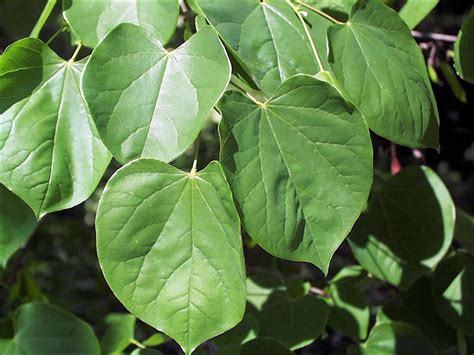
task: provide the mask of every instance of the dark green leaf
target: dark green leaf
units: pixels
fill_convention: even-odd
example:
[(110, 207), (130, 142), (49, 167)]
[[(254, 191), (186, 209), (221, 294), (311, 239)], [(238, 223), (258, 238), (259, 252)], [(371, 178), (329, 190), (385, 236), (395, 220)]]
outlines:
[(329, 61), (335, 76), (367, 119), (369, 126), (375, 133), (396, 143), (410, 147), (435, 148), (439, 147), (438, 136), (439, 121), (437, 108), (423, 56), (409, 29), (398, 14), (377, 0), (360, 0), (354, 7), (347, 23), (333, 25), (328, 33), (330, 52)]
[(231, 193), (219, 164), (215, 161), (197, 175), (185, 173), (162, 162), (154, 160), (139, 160), (129, 164), (117, 172), (108, 183), (100, 203), (96, 220), (98, 255), (106, 280), (120, 301), (137, 317), (173, 338), (189, 353), (203, 342), (235, 326), (243, 318), (245, 307), (245, 276), (239, 220), (232, 200)]
[(122, 24), (112, 31), (94, 51), (85, 71), (83, 79), (83, 90), (99, 132), (104, 142), (117, 160), (123, 163), (142, 157), (149, 157), (169, 161), (182, 154), (195, 139), (208, 115), (224, 91), (230, 79), (230, 65), (226, 54), (214, 31), (209, 27), (202, 29), (183, 45), (172, 52), (168, 52), (157, 39), (151, 36), (142, 28), (129, 24)]
[(461, 245), (461, 246), (474, 256), (474, 218), (463, 211), (457, 207), (456, 212), (456, 222), (455, 226), (454, 239), (458, 241)]
[(465, 80), (471, 83), (474, 83), (474, 46), (472, 45), (474, 42), (474, 8), (472, 8), (467, 17), (459, 33), (455, 46), (455, 55), (454, 59), (455, 63), (455, 67), (460, 77)]
[(404, 168), (400, 173), (388, 180), (378, 192), (370, 200), (367, 212), (361, 217), (350, 235), (350, 244), (355, 257), (364, 268), (376, 277), (389, 282), (406, 290), (421, 276), (430, 272), (444, 256), (450, 247), (453, 238), (455, 215), (455, 206), (446, 187), (438, 176), (430, 169), (425, 167)]
[(101, 345), (102, 353), (120, 355), (127, 348), (134, 339), (134, 334), (136, 319), (135, 317), (129, 314), (120, 314), (112, 313), (107, 316), (105, 320), (108, 327), (101, 341)]
[(297, 75), (280, 86), (272, 99), (265, 103), (257, 105), (248, 98), (237, 92), (226, 95), (221, 102), (223, 120), (220, 127), (221, 141), (221, 160), (239, 206), (244, 225), (251, 236), (266, 250), (273, 255), (290, 260), (311, 262), (326, 273), (333, 254), (349, 232), (366, 202), (372, 180), (372, 147), (367, 127), (360, 113), (346, 102), (332, 86), (307, 75)]
[(243, 355), (261, 355), (265, 354), (278, 355), (292, 355), (293, 353), (275, 340), (266, 338), (258, 338), (252, 341), (245, 344), (242, 348), (240, 354)]

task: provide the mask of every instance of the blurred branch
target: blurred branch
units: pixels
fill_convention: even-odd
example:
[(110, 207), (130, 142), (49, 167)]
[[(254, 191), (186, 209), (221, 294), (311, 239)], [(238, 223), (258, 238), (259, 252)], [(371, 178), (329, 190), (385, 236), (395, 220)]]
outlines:
[(435, 40), (436, 41), (440, 41), (453, 43), (456, 41), (457, 37), (458, 36), (439, 33), (422, 32), (416, 31), (412, 31), (412, 33), (413, 37), (420, 40), (431, 41)]

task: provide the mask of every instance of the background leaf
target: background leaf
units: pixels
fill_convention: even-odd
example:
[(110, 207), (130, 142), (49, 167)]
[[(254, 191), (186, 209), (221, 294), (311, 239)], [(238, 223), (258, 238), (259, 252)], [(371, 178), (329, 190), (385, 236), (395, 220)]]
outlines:
[(101, 349), (103, 354), (122, 354), (123, 352), (130, 344), (134, 339), (134, 334), (136, 319), (135, 317), (129, 314), (125, 314), (111, 313), (106, 317), (105, 322), (107, 325), (107, 329), (101, 341)]
[(457, 40), (455, 44), (455, 54), (454, 58), (455, 66), (457, 72), (461, 78), (471, 83), (474, 83), (474, 65), (471, 63), (474, 63), (474, 47), (471, 45), (474, 41), (474, 8), (472, 8), (467, 17), (458, 35)]
[(463, 211), (457, 207), (456, 212), (456, 222), (455, 226), (454, 239), (458, 241), (461, 245), (464, 248), (470, 253), (474, 256), (474, 218)]
[(439, 0), (407, 0), (405, 4), (399, 12), (400, 16), (406, 23), (410, 29), (414, 29), (417, 25), (423, 21), (437, 5), (439, 2)]
[(259, 355), (263, 354), (282, 355), (290, 355), (294, 353), (292, 352), (276, 341), (272, 339), (265, 338), (261, 337), (263, 338), (258, 338), (251, 341), (245, 344), (242, 348), (240, 355)]

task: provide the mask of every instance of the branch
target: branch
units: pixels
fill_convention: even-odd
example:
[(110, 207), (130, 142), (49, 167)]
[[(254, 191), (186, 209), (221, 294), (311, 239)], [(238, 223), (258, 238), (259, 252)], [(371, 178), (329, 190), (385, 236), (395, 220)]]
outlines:
[(433, 33), (427, 32), (425, 33), (417, 31), (412, 31), (412, 34), (414, 38), (422, 40), (428, 40), (432, 41), (432, 40), (452, 43), (456, 42), (457, 38), (457, 36), (445, 34), (437, 33)]

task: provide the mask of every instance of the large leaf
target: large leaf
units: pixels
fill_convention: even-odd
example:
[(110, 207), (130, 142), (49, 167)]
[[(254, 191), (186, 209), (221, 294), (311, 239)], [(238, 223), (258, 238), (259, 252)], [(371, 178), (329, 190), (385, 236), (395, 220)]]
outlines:
[(133, 162), (118, 171), (107, 185), (100, 203), (96, 222), (98, 255), (106, 279), (115, 294), (128, 310), (140, 319), (175, 339), (187, 353), (193, 351), (199, 344), (233, 327), (242, 319), (245, 308), (245, 276), (239, 220), (231, 197), (231, 193), (219, 164), (215, 162), (196, 175), (185, 173), (162, 162), (144, 159)]
[(363, 347), (363, 355), (378, 355), (382, 354), (391, 355), (438, 355), (437, 351), (425, 336), (412, 326), (402, 322), (387, 322), (375, 326), (372, 330), (367, 341)]
[(33, 302), (21, 306), (17, 311), (17, 315), (14, 324), (14, 335), (12, 339), (0, 339), (0, 354), (7, 354), (36, 355), (65, 354), (78, 355), (76, 354), (99, 355), (100, 351), (99, 343), (90, 326), (75, 316), (51, 305), (39, 302)]
[(63, 0), (64, 16), (72, 30), (83, 44), (90, 47), (94, 47), (112, 30), (121, 23), (129, 23), (139, 25), (152, 33), (160, 42), (165, 43), (170, 39), (174, 32), (177, 24), (179, 12), (179, 5), (178, 0), (155, 0), (151, 1), (133, 0)]
[[(110, 160), (110, 155), (99, 138), (80, 91), (79, 83), (84, 64), (80, 63), (66, 62), (61, 59), (42, 42), (35, 39), (24, 39), (13, 44), (0, 59), (0, 87), (15, 88), (10, 94), (19, 95), (22, 99), (16, 102), (0, 115), (0, 162), (0, 182), (26, 202), (33, 210), (38, 218), (48, 213), (70, 208), (79, 204), (88, 198), (96, 188)], [(31, 80), (35, 85), (34, 89)]]
[(355, 257), (364, 268), (376, 277), (398, 286), (405, 290), (419, 277), (428, 273), (437, 265), (447, 252), (453, 239), (455, 215), (455, 206), (446, 187), (438, 176), (430, 169), (426, 167), (405, 168), (397, 175), (389, 179), (371, 199), (367, 211), (359, 220), (352, 232), (349, 241)]
[(267, 96), (271, 96), (277, 87), (288, 78), (298, 73), (317, 74), (320, 69), (312, 50), (303, 26), (286, 0), (269, 0), (265, 1), (255, 0), (193, 0), (209, 22), (213, 25), (225, 42), (250, 73), (260, 88)]
[(6, 189), (4, 186), (0, 185), (0, 268), (5, 268), (9, 259), (18, 249), (24, 245), (36, 229), (37, 225), (34, 213), (31, 210), (24, 202), (15, 195)]
[(441, 263), (436, 270), (432, 284), (432, 289), (434, 300), (439, 311), (444, 318), (451, 326), (464, 332), (470, 335), (474, 335), (474, 259), (471, 255), (457, 254)]
[(112, 313), (106, 316), (105, 322), (107, 326), (106, 332), (101, 340), (101, 347), (102, 353), (106, 354), (121, 355), (134, 339), (134, 334), (136, 319), (133, 315), (127, 314)]
[(405, 4), (400, 11), (400, 16), (406, 23), (409, 27), (411, 29), (415, 28), (417, 25), (423, 21), (425, 17), (429, 15), (432, 10), (436, 7), (440, 0), (408, 0)]
[(377, 0), (360, 0), (354, 7), (347, 23), (330, 26), (328, 33), (330, 51), (329, 60), (333, 73), (365, 116), (371, 129), (379, 135), (402, 145), (421, 148), (438, 147), (438, 135), (439, 121), (437, 107), (428, 76), (424, 58), (409, 29), (398, 14)]
[(202, 29), (183, 45), (172, 52), (168, 52), (159, 42), (142, 28), (129, 24), (122, 24), (112, 31), (94, 51), (85, 71), (83, 79), (83, 90), (99, 132), (103, 140), (116, 159), (123, 163), (142, 157), (149, 157), (169, 161), (181, 154), (196, 138), (206, 118), (224, 91), (230, 79), (230, 64), (224, 49), (213, 30), (209, 27)]
[(280, 86), (273, 98), (264, 104), (257, 105), (243, 95), (235, 92), (224, 96), (221, 106), (223, 118), (220, 128), (222, 148), (221, 159), (239, 207), (247, 231), (263, 248), (273, 255), (290, 260), (310, 262), (327, 272), (332, 255), (351, 229), (367, 199), (372, 179), (372, 148), (367, 127), (361, 115), (351, 105), (344, 101), (333, 87), (308, 75), (299, 75), (290, 79)]
[(474, 48), (472, 44), (474, 41), (474, 8), (472, 8), (467, 17), (458, 35), (458, 38), (455, 44), (455, 55), (454, 59), (455, 65), (456, 70), (461, 78), (471, 83), (474, 83)]

